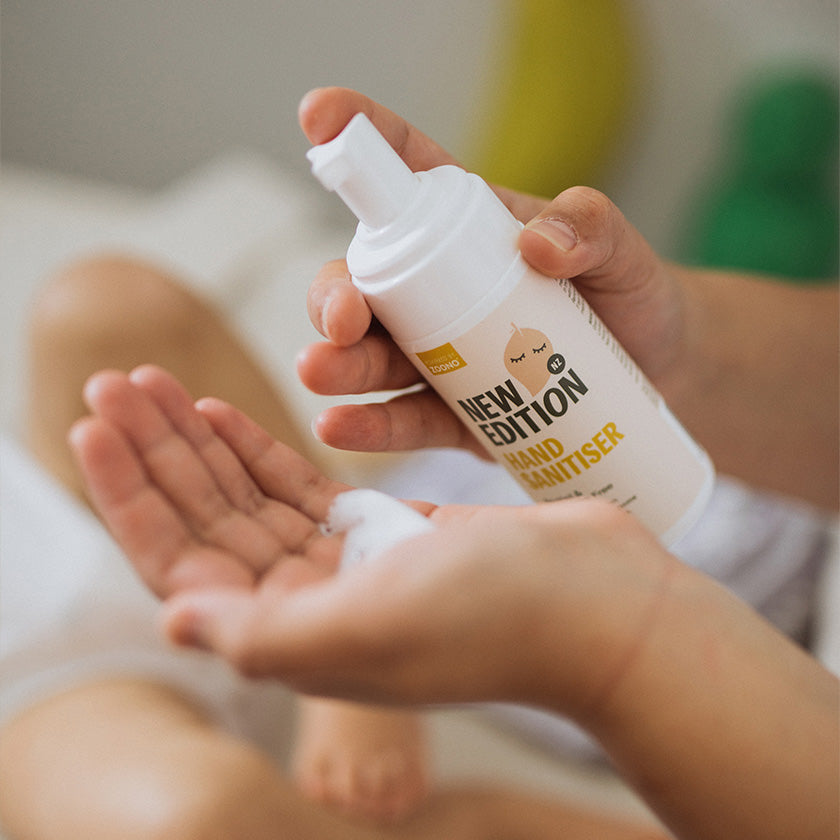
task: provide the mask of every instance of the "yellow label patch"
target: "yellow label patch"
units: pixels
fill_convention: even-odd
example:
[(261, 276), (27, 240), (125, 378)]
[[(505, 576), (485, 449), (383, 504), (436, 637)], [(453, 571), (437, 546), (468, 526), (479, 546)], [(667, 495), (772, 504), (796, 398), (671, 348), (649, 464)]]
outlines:
[(424, 364), (431, 374), (437, 376), (465, 368), (467, 364), (450, 342), (430, 350), (421, 352), (416, 354), (419, 360)]

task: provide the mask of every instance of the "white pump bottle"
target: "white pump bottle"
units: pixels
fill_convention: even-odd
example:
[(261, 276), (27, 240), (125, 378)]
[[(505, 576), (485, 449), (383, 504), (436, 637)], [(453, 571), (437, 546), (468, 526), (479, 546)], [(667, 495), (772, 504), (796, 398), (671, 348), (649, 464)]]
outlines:
[(413, 364), (487, 449), (537, 502), (591, 495), (608, 499), (633, 513), (668, 545), (678, 539), (699, 516), (711, 492), (714, 476), (710, 460), (675, 419), (652, 386), (569, 281), (549, 279), (530, 268), (518, 252), (517, 241), (521, 226), (482, 179), (455, 166), (443, 166), (414, 174), (362, 113), (356, 115), (335, 139), (308, 151), (313, 173), (328, 190), (336, 191), (360, 221), (347, 253), (348, 269), (372, 310)]

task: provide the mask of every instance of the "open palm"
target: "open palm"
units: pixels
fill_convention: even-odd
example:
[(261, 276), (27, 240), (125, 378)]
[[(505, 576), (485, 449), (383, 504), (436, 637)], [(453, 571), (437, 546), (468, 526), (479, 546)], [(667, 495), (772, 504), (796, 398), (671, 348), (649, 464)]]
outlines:
[(340, 541), (323, 535), (319, 528), (335, 495), (349, 487), (326, 478), (303, 457), (277, 441), (238, 410), (219, 400), (205, 399), (196, 404), (180, 383), (160, 368), (145, 365), (128, 374), (107, 370), (93, 376), (86, 385), (85, 398), (92, 414), (76, 423), (69, 437), (88, 486), (92, 502), (147, 584), (162, 598), (188, 588), (221, 587), (292, 587), (330, 575), (339, 563)]

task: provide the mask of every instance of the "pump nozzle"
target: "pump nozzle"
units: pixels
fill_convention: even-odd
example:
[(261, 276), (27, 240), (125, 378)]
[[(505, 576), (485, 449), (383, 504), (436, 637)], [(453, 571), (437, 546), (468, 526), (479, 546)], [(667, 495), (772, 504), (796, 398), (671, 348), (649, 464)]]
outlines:
[(331, 141), (314, 147), (306, 153), (312, 165), (312, 172), (327, 190), (335, 191), (363, 224), (374, 229), (384, 227), (396, 218), (401, 209), (409, 202), (419, 186), (419, 180), (363, 113), (358, 113), (350, 121), (341, 133)]

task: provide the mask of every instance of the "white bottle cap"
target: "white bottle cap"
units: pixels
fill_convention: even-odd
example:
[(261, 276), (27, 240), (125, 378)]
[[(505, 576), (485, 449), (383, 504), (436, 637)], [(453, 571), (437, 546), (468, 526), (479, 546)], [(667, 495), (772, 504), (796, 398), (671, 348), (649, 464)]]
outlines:
[(314, 175), (327, 190), (335, 191), (363, 224), (375, 229), (384, 227), (395, 219), (403, 207), (407, 205), (419, 187), (418, 179), (363, 113), (357, 113), (340, 134), (331, 141), (312, 148), (307, 153)]

